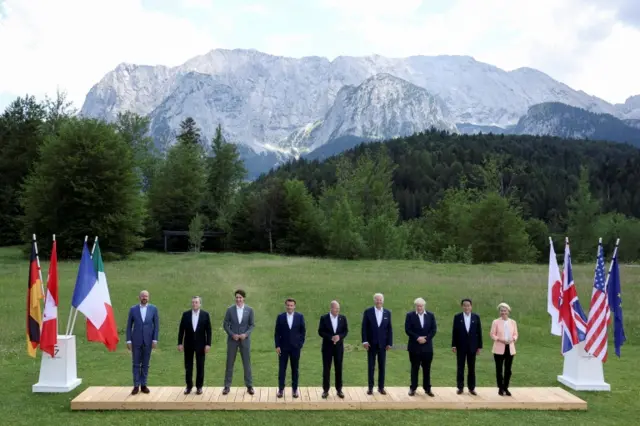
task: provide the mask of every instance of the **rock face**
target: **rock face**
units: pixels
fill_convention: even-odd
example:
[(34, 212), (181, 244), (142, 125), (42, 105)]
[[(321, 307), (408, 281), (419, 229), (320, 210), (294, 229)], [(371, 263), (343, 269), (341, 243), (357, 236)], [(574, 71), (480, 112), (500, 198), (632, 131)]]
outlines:
[(640, 119), (640, 96), (630, 97), (625, 104), (612, 105), (602, 100), (571, 88), (534, 69), (522, 68), (508, 72), (465, 56), (416, 56), (404, 58), (389, 58), (376, 55), (363, 57), (340, 56), (331, 61), (322, 57), (287, 58), (244, 49), (216, 49), (174, 67), (121, 64), (107, 74), (88, 93), (80, 114), (113, 121), (118, 112), (131, 111), (151, 117), (152, 135), (158, 139), (171, 138), (180, 121), (189, 116), (195, 119), (205, 137), (211, 138), (217, 125), (221, 124), (227, 139), (248, 149), (242, 149), (246, 156), (261, 155), (260, 165), (265, 158), (288, 158), (318, 149), (334, 140), (376, 139), (401, 135), (431, 127), (468, 132), (510, 130), (531, 107), (539, 103), (557, 102), (597, 113), (607, 113), (626, 119)]
[(528, 113), (521, 118), (513, 130), (515, 134), (548, 135), (566, 138), (601, 140), (629, 143), (640, 147), (640, 129), (629, 124), (635, 124), (634, 120), (623, 121), (609, 114), (596, 114), (580, 108), (573, 107), (559, 103), (545, 103), (533, 106), (529, 109)]
[(386, 73), (382, 73), (369, 78), (357, 86), (345, 86), (339, 91), (333, 104), (322, 120), (303, 127), (295, 132), (280, 145), (285, 149), (292, 149), (295, 154), (309, 153), (336, 139), (352, 136), (364, 140), (379, 140), (410, 135), (433, 127), (452, 132), (457, 132), (454, 119), (444, 102), (424, 89)]

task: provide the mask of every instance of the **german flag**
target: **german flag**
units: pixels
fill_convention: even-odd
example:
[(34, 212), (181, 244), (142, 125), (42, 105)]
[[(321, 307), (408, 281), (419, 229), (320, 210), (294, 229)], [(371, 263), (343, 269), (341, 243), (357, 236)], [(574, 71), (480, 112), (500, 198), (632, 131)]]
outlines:
[(29, 273), (27, 299), (26, 335), (27, 339), (27, 351), (30, 356), (36, 358), (36, 350), (40, 341), (41, 328), (42, 318), (40, 301), (43, 299), (42, 288), (42, 284), (39, 272), (35, 242), (35, 239), (32, 244)]

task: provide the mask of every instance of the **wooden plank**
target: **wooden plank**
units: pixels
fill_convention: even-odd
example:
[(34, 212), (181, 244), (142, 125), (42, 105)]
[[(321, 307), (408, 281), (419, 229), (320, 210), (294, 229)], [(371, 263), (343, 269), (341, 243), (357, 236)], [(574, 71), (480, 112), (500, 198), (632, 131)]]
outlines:
[(508, 410), (587, 410), (587, 403), (571, 393), (559, 387), (547, 388), (513, 388), (511, 397), (499, 396), (496, 388), (476, 388), (477, 396), (466, 393), (458, 396), (454, 387), (432, 388), (435, 397), (428, 397), (420, 388), (414, 397), (408, 396), (408, 388), (404, 387), (387, 388), (387, 395), (366, 395), (367, 387), (343, 387), (344, 399), (338, 398), (334, 390), (330, 391), (330, 398), (321, 399), (322, 391), (320, 387), (299, 387), (300, 398), (292, 399), (290, 389), (285, 389), (285, 398), (276, 398), (277, 387), (255, 387), (255, 395), (251, 396), (246, 392), (246, 388), (232, 387), (229, 395), (222, 395), (220, 387), (205, 387), (202, 395), (184, 395), (182, 387), (153, 387), (150, 394), (130, 395), (130, 387), (89, 387), (71, 401), (71, 410), (78, 410), (406, 410), (419, 409), (464, 410), (473, 409)]

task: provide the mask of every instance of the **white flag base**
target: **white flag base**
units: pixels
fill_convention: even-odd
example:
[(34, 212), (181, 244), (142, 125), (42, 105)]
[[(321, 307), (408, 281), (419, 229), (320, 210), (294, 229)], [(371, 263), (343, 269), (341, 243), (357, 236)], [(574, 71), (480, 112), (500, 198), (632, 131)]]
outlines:
[(611, 391), (610, 385), (604, 381), (603, 365), (601, 361), (597, 358), (588, 354), (584, 349), (584, 341), (578, 344), (564, 356), (564, 361), (563, 374), (556, 377), (558, 381), (571, 389), (579, 391)]
[(51, 357), (47, 352), (42, 352), (39, 382), (32, 386), (32, 393), (63, 393), (71, 391), (81, 384), (82, 380), (77, 377), (76, 352), (75, 335), (57, 335), (58, 341), (54, 353), (54, 357)]

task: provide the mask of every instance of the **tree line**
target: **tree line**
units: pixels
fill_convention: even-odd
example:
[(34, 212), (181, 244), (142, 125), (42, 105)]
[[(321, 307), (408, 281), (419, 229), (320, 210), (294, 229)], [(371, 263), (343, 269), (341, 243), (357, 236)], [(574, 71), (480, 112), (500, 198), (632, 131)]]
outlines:
[[(188, 247), (194, 250), (264, 251), (272, 253), (352, 259), (420, 259), (442, 262), (546, 262), (548, 258), (548, 237), (553, 235), (560, 253), (565, 234), (571, 238), (573, 259), (593, 261), (598, 237), (602, 237), (609, 253), (617, 237), (621, 237), (620, 258), (627, 261), (640, 259), (640, 150), (624, 144), (514, 135), (457, 135), (432, 129), (404, 138), (365, 144), (323, 161), (293, 160), (251, 182), (246, 182), (246, 171), (236, 145), (225, 140), (219, 125), (212, 140), (204, 140), (196, 122), (187, 116), (175, 132), (174, 140), (163, 148), (148, 136), (149, 119), (129, 112), (119, 114), (113, 123), (77, 116), (63, 95), (40, 102), (29, 96), (16, 99), (0, 116), (0, 245), (26, 244), (33, 233), (40, 236), (56, 234), (61, 258), (78, 258), (85, 234), (99, 235), (105, 258), (125, 257), (140, 249), (162, 249), (162, 230), (189, 231)], [(204, 231), (216, 231), (219, 237), (204, 239)], [(41, 250), (46, 257), (47, 244)]]

